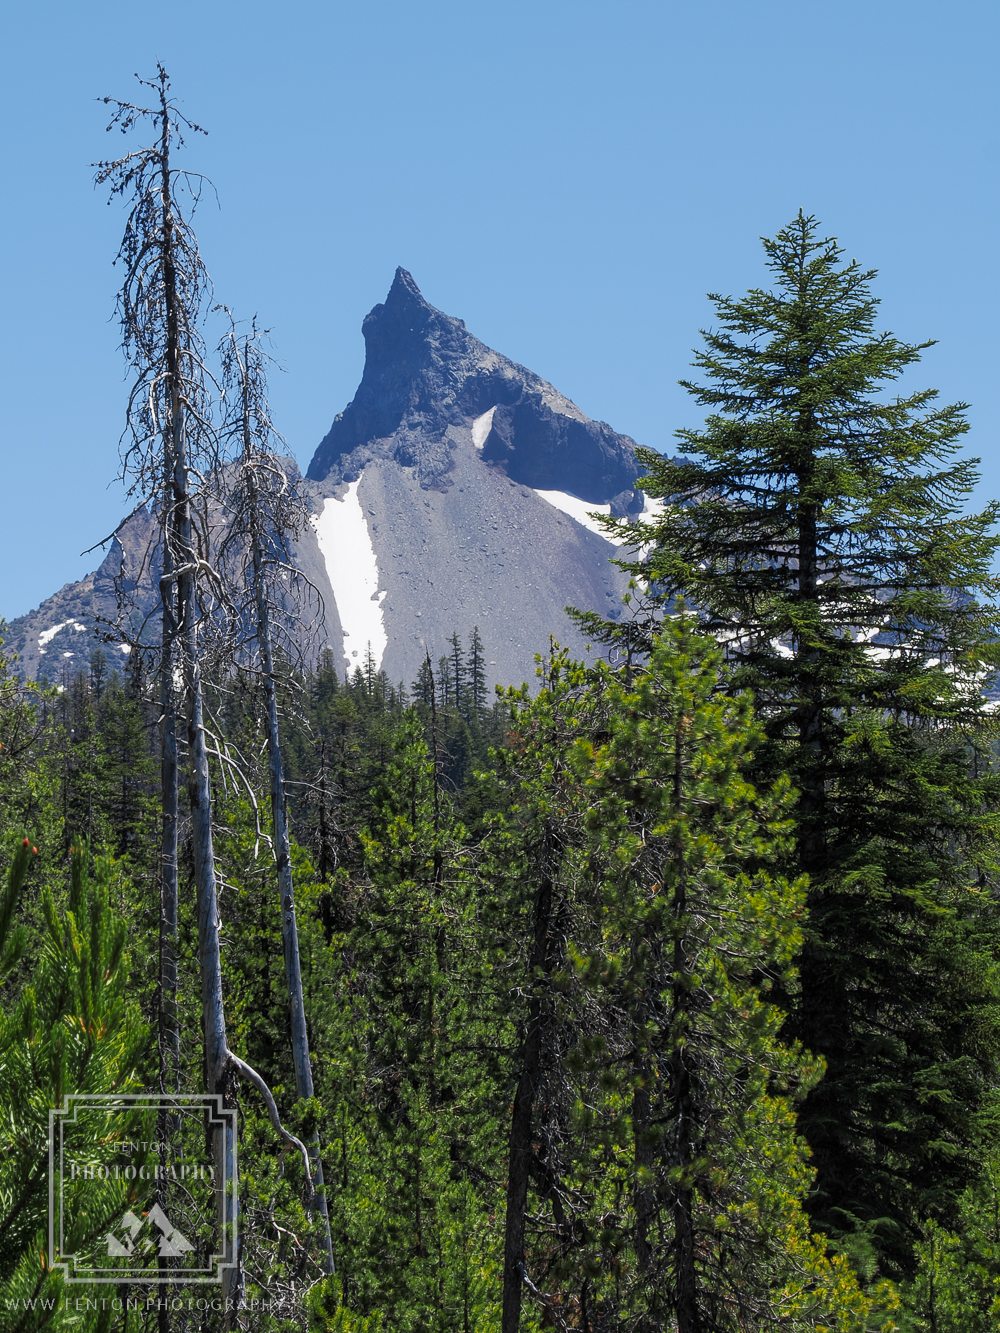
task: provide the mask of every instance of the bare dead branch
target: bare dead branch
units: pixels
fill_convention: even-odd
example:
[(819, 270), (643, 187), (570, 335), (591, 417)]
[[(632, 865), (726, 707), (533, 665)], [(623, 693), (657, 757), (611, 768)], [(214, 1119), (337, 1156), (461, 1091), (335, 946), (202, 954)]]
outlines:
[(295, 1148), (301, 1157), (308, 1186), (310, 1199), (314, 1198), (315, 1190), (308, 1152), (304, 1144), (282, 1124), (273, 1094), (262, 1076), (251, 1066), (230, 1051), (228, 1055), (228, 1062), (238, 1075), (253, 1084), (261, 1094), (272, 1125), (281, 1138)]

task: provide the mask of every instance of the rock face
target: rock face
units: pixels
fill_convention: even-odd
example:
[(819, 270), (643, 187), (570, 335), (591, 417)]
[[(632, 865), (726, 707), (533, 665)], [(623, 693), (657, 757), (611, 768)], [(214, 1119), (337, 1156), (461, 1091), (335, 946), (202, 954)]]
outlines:
[[(626, 579), (610, 561), (616, 552), (590, 513), (638, 514), (642, 508), (634, 441), (589, 418), (547, 382), (485, 346), (457, 320), (427, 303), (409, 273), (398, 268), (387, 298), (363, 322), (367, 364), (354, 400), (337, 417), (309, 465), (305, 487), (315, 514), (298, 544), (297, 560), (325, 598), (326, 616), (322, 634), (309, 638), (310, 649), (325, 641), (347, 671), (362, 663), (368, 649), (393, 682), (412, 682), (426, 652), (436, 663), (453, 631), (465, 638), (475, 624), (485, 642), (491, 682), (516, 683), (533, 678), (535, 653), (545, 650), (551, 634), (577, 652), (585, 648), (564, 610), (568, 604), (618, 615)], [(123, 575), (147, 610), (155, 609), (154, 559), (145, 554), (154, 523), (143, 510), (120, 528), (108, 557), (94, 576), (69, 586), (9, 628), (8, 644), (19, 651), (25, 674), (52, 679), (90, 643), (94, 630), (114, 616), (114, 578)]]

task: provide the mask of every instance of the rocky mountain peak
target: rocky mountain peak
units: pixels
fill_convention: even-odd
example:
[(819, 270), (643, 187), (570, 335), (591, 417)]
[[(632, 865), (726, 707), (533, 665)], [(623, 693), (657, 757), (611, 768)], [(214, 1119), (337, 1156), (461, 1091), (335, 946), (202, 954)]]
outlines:
[(412, 297), (421, 304), (426, 305), (422, 294), (411, 273), (402, 266), (398, 266), (395, 272), (393, 283), (388, 294), (387, 301), (399, 300), (408, 297)]
[(399, 267), (384, 302), (375, 306), (362, 322), (367, 354), (362, 380), (352, 402), (339, 414), (315, 454), (306, 476), (327, 484), (356, 480), (367, 462), (383, 457), (415, 469), (421, 486), (446, 490), (451, 483), (455, 448), (473, 445), (484, 461), (530, 487), (563, 490), (584, 500), (602, 503), (614, 497), (621, 513), (642, 506), (633, 488), (637, 471), (632, 440), (589, 418), (551, 385), (526, 368), (493, 351), (468, 331), (463, 321), (443, 313), (428, 302), (410, 273)]

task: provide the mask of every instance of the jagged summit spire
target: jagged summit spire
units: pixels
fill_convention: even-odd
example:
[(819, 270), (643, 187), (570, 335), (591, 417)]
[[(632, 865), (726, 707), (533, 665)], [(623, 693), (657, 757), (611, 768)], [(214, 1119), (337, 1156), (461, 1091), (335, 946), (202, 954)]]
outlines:
[(426, 304), (420, 290), (411, 273), (402, 266), (398, 266), (395, 271), (395, 275), (386, 300), (386, 304), (405, 295), (415, 298)]
[(426, 300), (411, 273), (401, 266), (396, 268), (394, 278), (384, 301), (374, 307), (364, 321), (366, 336), (369, 329), (387, 322), (411, 320), (417, 313), (425, 319), (432, 314), (441, 314)]
[(427, 302), (410, 272), (401, 266), (395, 270), (394, 278), (384, 301), (374, 306), (365, 319), (362, 326), (369, 353), (379, 359), (386, 354), (385, 343), (392, 349), (390, 355), (398, 357), (400, 340), (411, 340), (415, 334), (419, 340), (432, 324), (449, 319)]

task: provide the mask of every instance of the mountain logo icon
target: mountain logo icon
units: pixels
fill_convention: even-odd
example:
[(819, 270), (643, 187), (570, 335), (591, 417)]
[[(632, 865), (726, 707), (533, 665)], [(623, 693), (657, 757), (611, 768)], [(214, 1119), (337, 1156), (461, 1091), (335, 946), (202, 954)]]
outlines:
[(142, 1218), (130, 1210), (125, 1213), (116, 1231), (107, 1233), (107, 1253), (110, 1257), (125, 1258), (147, 1255), (155, 1255), (161, 1258), (176, 1258), (192, 1251), (194, 1247), (179, 1229), (175, 1228), (158, 1204), (154, 1205)]

